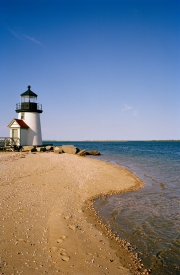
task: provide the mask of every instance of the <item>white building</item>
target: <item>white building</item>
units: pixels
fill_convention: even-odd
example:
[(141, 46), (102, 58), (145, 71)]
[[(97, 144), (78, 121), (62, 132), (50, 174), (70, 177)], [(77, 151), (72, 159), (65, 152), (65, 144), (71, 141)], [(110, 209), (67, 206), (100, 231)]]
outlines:
[(42, 113), (42, 105), (37, 103), (37, 95), (33, 92), (30, 90), (31, 86), (28, 86), (28, 90), (25, 92), (21, 94), (21, 98), (20, 103), (16, 104), (16, 111), (18, 114), (18, 119), (13, 119), (9, 125), (8, 126), (10, 129), (10, 138), (17, 143), (15, 144), (17, 145), (23, 146), (28, 145), (32, 145), (36, 146), (38, 145), (42, 145), (41, 125), (40, 120), (40, 113)]

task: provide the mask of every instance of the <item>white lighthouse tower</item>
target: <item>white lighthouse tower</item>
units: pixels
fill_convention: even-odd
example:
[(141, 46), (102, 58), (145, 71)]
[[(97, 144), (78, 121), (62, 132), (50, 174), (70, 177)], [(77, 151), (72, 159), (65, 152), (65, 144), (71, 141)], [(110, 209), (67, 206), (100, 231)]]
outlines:
[(31, 86), (28, 86), (28, 90), (26, 92), (22, 93), (20, 99), (20, 103), (16, 103), (16, 111), (18, 114), (18, 119), (13, 119), (11, 123), (7, 126), (10, 128), (10, 134), (11, 138), (17, 138), (20, 140), (19, 145), (23, 146), (24, 145), (33, 145), (35, 146), (42, 145), (42, 137), (41, 130), (40, 115), (43, 111), (42, 110), (42, 105), (38, 103), (37, 102), (37, 95), (33, 92), (30, 90)]

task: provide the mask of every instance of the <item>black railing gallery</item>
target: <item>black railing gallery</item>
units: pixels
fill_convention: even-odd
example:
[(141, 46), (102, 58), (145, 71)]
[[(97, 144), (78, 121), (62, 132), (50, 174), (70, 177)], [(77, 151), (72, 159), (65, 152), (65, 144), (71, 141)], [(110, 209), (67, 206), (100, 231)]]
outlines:
[(42, 111), (42, 104), (31, 102), (25, 102), (21, 103), (17, 103), (16, 106), (16, 110), (27, 110), (27, 111), (29, 110), (34, 111), (38, 111), (36, 110), (41, 111)]

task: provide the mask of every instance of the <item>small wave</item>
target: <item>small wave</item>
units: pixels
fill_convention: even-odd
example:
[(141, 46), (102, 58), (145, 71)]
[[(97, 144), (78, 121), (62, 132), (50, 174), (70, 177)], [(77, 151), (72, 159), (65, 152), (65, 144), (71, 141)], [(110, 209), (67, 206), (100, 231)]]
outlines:
[(161, 183), (155, 179), (151, 176), (149, 176), (146, 174), (143, 175), (148, 178), (149, 178), (153, 181), (159, 183)]
[(153, 177), (146, 174), (143, 175), (148, 178), (149, 178), (154, 182), (158, 183), (163, 190), (167, 189), (166, 188), (164, 183), (157, 180), (153, 178)]

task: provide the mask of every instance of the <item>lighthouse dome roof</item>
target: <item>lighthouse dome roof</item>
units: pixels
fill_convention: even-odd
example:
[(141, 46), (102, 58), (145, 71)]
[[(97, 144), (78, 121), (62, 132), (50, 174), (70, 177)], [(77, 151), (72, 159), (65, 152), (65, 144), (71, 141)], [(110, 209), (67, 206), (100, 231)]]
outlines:
[(33, 97), (37, 97), (37, 94), (36, 94), (30, 90), (31, 86), (29, 84), (28, 86), (28, 90), (20, 95), (22, 96), (26, 96)]

